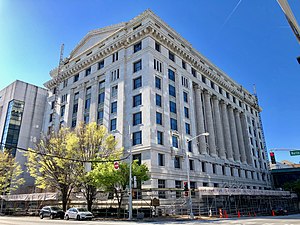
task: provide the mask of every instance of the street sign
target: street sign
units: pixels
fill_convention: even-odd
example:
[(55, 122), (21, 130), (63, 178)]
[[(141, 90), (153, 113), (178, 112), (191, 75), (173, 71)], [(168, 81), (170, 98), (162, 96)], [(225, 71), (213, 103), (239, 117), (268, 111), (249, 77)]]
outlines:
[(290, 156), (296, 156), (300, 155), (300, 150), (291, 150), (290, 152)]
[(119, 163), (120, 162), (116, 161), (114, 163), (114, 169), (117, 170), (119, 169)]

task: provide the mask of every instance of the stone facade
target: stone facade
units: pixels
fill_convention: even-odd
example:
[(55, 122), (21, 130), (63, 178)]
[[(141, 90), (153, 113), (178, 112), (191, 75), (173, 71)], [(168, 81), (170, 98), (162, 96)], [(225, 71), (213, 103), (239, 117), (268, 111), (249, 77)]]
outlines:
[(34, 179), (27, 173), (27, 169), (25, 164), (27, 160), (22, 151), (17, 150), (17, 147), (23, 149), (34, 148), (35, 143), (39, 140), (42, 128), (44, 112), (48, 93), (46, 89), (41, 88), (21, 81), (17, 80), (0, 91), (0, 131), (1, 149), (3, 148), (12, 149), (12, 154), (16, 157), (16, 161), (20, 164), (23, 171), (22, 177), (24, 177), (25, 181), (24, 185), (19, 188), (16, 192), (19, 193), (30, 193), (34, 191)]
[[(57, 75), (57, 68), (50, 72), (52, 79), (44, 84), (50, 91), (47, 104), (43, 130), (48, 133), (53, 123), (57, 129), (60, 125), (72, 127), (83, 121), (87, 123), (94, 121), (105, 126), (117, 138), (119, 147), (123, 146), (126, 152), (131, 149), (134, 157), (147, 164), (151, 172), (151, 179), (142, 185), (146, 188), (169, 188), (182, 187), (187, 178), (186, 165), (190, 165), (191, 186), (196, 187), (208, 186), (215, 187), (238, 187), (252, 189), (270, 189), (271, 185), (265, 152), (266, 148), (259, 114), (261, 110), (257, 103), (257, 98), (238, 84), (193, 48), (190, 44), (152, 12), (148, 10), (127, 23), (123, 23), (89, 32), (64, 61), (61, 74)], [(58, 104), (56, 110), (53, 109), (54, 94), (52, 94), (58, 82)], [(189, 143), (186, 141), (204, 132), (210, 132), (208, 137), (201, 136)], [(186, 148), (189, 153), (189, 164), (184, 163)]]

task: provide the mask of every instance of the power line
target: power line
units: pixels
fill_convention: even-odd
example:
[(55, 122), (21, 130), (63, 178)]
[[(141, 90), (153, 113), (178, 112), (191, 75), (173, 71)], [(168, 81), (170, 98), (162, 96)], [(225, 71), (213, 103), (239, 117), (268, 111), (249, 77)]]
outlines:
[(109, 162), (122, 161), (127, 159), (130, 155), (127, 156), (123, 158), (118, 159), (106, 160), (83, 160), (71, 158), (65, 157), (60, 156), (46, 153), (38, 152), (34, 150), (28, 149), (23, 148), (14, 146), (12, 145), (8, 145), (1, 142), (0, 143), (1, 148), (4, 147), (11, 147), (16, 149), (17, 150), (27, 152), (32, 152), (32, 153), (44, 156), (46, 156), (54, 158), (58, 158), (60, 159), (73, 161), (78, 162), (83, 162), (81, 163), (87, 162), (91, 162), (89, 163), (96, 162), (102, 163)]

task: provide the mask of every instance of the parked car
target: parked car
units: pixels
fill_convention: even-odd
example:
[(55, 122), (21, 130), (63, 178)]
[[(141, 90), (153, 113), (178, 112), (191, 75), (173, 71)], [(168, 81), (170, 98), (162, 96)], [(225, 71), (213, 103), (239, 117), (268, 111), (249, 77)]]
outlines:
[(43, 219), (45, 217), (50, 217), (52, 219), (57, 218), (64, 219), (64, 214), (65, 214), (63, 210), (61, 208), (54, 206), (46, 206), (42, 208), (39, 213), (40, 218)]
[(67, 210), (65, 214), (65, 219), (69, 220), (70, 219), (74, 219), (81, 220), (85, 219), (90, 220), (93, 218), (93, 214), (90, 212), (85, 208), (71, 208)]

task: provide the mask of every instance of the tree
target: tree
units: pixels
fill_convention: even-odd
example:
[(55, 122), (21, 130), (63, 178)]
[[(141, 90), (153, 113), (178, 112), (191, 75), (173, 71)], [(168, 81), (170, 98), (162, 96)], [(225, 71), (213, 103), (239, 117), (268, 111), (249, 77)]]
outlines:
[(292, 182), (288, 182), (283, 185), (284, 189), (284, 190), (289, 191), (295, 192), (298, 196), (299, 198), (300, 196), (300, 179), (297, 180)]
[[(98, 159), (107, 159), (108, 157), (113, 158), (119, 158), (121, 151), (116, 149), (117, 143), (112, 135), (108, 134), (107, 129), (103, 126), (98, 125), (94, 122), (86, 125), (80, 124), (76, 127), (75, 132), (77, 139), (77, 148), (80, 153), (82, 161), (90, 161)], [(79, 178), (78, 188), (80, 188), (85, 198), (86, 198), (88, 210), (91, 211), (94, 199), (95, 199), (97, 192), (96, 184), (89, 173), (82, 168)]]
[(14, 157), (5, 149), (1, 151), (0, 152), (0, 193), (8, 193), (15, 190), (26, 181), (22, 178), (18, 177), (22, 174), (22, 171), (20, 166), (16, 161)]
[(78, 173), (82, 168), (82, 163), (70, 159), (79, 159), (79, 155), (76, 149), (78, 142), (75, 133), (66, 128), (62, 128), (56, 133), (52, 132), (50, 136), (44, 136), (37, 145), (35, 150), (29, 149), (28, 155), (28, 161), (27, 165), (30, 175), (35, 178), (35, 182), (38, 187), (43, 189), (50, 188), (54, 188), (60, 191), (62, 200), (63, 210), (67, 210), (67, 205), (71, 192), (78, 182)]
[[(124, 162), (119, 163), (119, 169), (115, 170), (112, 162), (108, 163), (98, 163), (95, 167), (90, 173), (98, 187), (103, 189), (105, 191), (109, 192), (113, 192), (117, 199), (118, 205), (118, 218), (120, 215), (120, 211), (126, 188), (129, 184), (129, 164)], [(132, 177), (135, 176), (138, 183), (142, 183), (142, 182), (150, 179), (148, 167), (145, 164), (139, 165), (136, 159), (132, 164)]]

